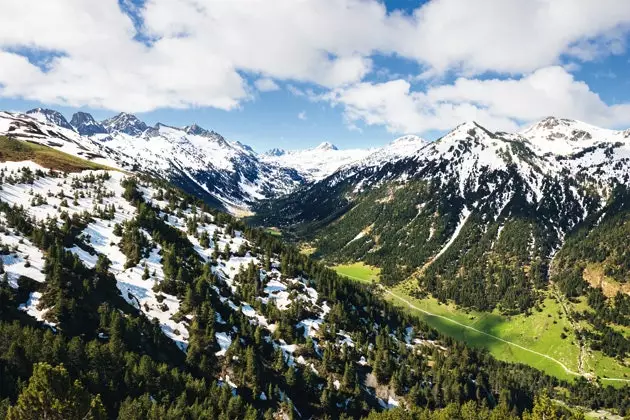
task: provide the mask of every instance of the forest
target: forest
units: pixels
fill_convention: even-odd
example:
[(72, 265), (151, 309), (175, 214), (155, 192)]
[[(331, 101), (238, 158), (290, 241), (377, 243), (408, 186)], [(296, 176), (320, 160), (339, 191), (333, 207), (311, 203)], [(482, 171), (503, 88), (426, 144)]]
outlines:
[[(172, 187), (144, 178), (124, 178), (121, 183), (123, 199), (135, 209), (135, 215), (115, 224), (123, 209), (107, 203), (116, 198), (105, 186), (110, 181), (105, 173), (73, 180), (74, 190), (102, 204), (80, 215), (70, 216), (59, 206), (59, 216), (44, 222), (34, 220), (22, 207), (0, 202), (2, 235), (19, 235), (24, 243), (1, 248), (6, 255), (17, 253), (27, 240), (43, 252), (45, 281), (40, 283), (23, 276), (17, 279), (18, 287), (12, 287), (6, 275), (0, 285), (0, 415), (7, 418), (98, 419), (250, 419), (275, 418), (280, 412), (291, 418), (316, 418), (513, 419), (581, 418), (582, 413), (567, 407), (605, 408), (624, 415), (630, 410), (629, 387), (604, 387), (581, 378), (573, 382), (560, 381), (527, 366), (505, 363), (442, 335), (410, 315), (384, 301), (367, 286), (341, 278), (335, 272), (276, 237), (213, 209)], [(163, 299), (173, 294), (181, 303), (175, 317), (188, 325), (188, 344), (185, 353), (165, 334), (158, 319), (149, 317), (118, 290), (109, 259), (95, 252), (82, 231), (97, 218), (111, 224), (128, 269), (140, 270), (146, 282), (159, 276), (148, 268), (149, 255), (159, 248), (164, 279), (155, 283), (154, 292)], [(261, 276), (287, 280), (288, 304), (284, 308), (269, 303)], [(48, 308), (41, 323), (17, 308), (34, 292), (41, 292), (40, 309)], [(216, 269), (246, 256), (260, 262), (242, 265), (229, 285)], [(315, 336), (306, 333), (305, 321), (320, 316), (317, 307), (327, 307)], [(94, 255), (94, 265), (87, 266), (71, 245)], [(217, 246), (221, 240), (247, 238), (240, 246)], [(258, 323), (236, 308), (249, 308), (257, 314)], [(231, 343), (223, 352), (218, 337), (231, 336)], [(29, 174), (28, 184), (48, 174)], [(384, 411), (382, 393), (391, 395)], [(299, 298), (311, 294), (313, 300)]]

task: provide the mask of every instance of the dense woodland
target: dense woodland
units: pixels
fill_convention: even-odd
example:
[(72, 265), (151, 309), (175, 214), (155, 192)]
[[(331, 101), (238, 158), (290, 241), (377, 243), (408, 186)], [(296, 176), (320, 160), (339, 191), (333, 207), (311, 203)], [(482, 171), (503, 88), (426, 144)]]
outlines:
[[(124, 197), (138, 210), (134, 218), (114, 228), (129, 264), (139, 264), (156, 245), (160, 246), (165, 279), (156, 286), (157, 292), (176, 295), (182, 302), (178, 316), (189, 321), (189, 344), (186, 352), (181, 351), (159, 326), (120, 296), (106, 258), (100, 256), (93, 268), (88, 268), (77, 256), (65, 249), (73, 244), (93, 252), (80, 233), (93, 217), (109, 217), (119, 209), (95, 206), (94, 212), (36, 223), (23, 208), (0, 203), (3, 231), (24, 236), (45, 253), (45, 283), (38, 283), (22, 276), (17, 289), (9, 286), (6, 276), (0, 284), (0, 416), (12, 419), (37, 418), (72, 419), (194, 419), (198, 418), (243, 419), (273, 418), (282, 412), (291, 418), (321, 418), (508, 419), (519, 417), (534, 419), (581, 417), (551, 400), (597, 409), (605, 407), (624, 415), (630, 410), (630, 388), (603, 387), (580, 378), (572, 383), (561, 382), (527, 366), (499, 362), (485, 352), (469, 348), (437, 333), (415, 318), (383, 301), (372, 288), (343, 279), (320, 263), (299, 253), (297, 249), (262, 231), (216, 211), (165, 184), (159, 184), (157, 196), (169, 204), (159, 209), (144, 198), (140, 188), (151, 181), (131, 178), (123, 181)], [(313, 307), (296, 298), (285, 311), (262, 303), (260, 270), (267, 270), (276, 265), (284, 276), (301, 278), (318, 292), (318, 301), (328, 301), (330, 306), (315, 344), (298, 322), (312, 315)], [(242, 312), (231, 310), (218, 294), (231, 292), (212, 270), (230, 258), (248, 253), (259, 256), (260, 266), (249, 265), (236, 274), (235, 302), (246, 301), (278, 327), (272, 332), (252, 322)], [(213, 221), (224, 235), (242, 233), (249, 241), (248, 248), (217, 247), (218, 239), (197, 234), (196, 227)], [(45, 316), (54, 327), (45, 326), (16, 308), (36, 289), (42, 293), (40, 305), (49, 309)], [(290, 363), (273, 343), (278, 339), (297, 346), (296, 354), (314, 361), (312, 366)], [(384, 390), (397, 398), (402, 407), (383, 413), (375, 394)], [(216, 333), (230, 330), (237, 335), (224, 356), (218, 356)], [(76, 187), (89, 195), (99, 190), (104, 178), (86, 176)], [(213, 249), (213, 258), (205, 263), (196, 252), (187, 234), (198, 235), (201, 246)], [(173, 227), (168, 221), (177, 216), (187, 219), (188, 233)], [(339, 343), (339, 331), (351, 332), (353, 346)], [(291, 296), (306, 294), (305, 284), (296, 282)], [(408, 345), (410, 331), (421, 344)], [(25, 174), (27, 183), (44, 174)], [(235, 389), (228, 385), (227, 375), (239, 384)], [(146, 279), (155, 275), (145, 268)], [(4, 246), (4, 253), (17, 252)], [(506, 250), (520, 246), (505, 244)], [(150, 232), (151, 241), (141, 232)]]
[[(402, 184), (386, 183), (359, 196), (351, 210), (316, 234), (313, 242), (317, 249), (315, 256), (334, 262), (361, 261), (381, 268), (381, 281), (388, 286), (412, 276), (418, 277), (421, 288), (443, 301), (452, 300), (461, 305), (481, 310), (491, 310), (497, 307), (506, 313), (519, 313), (529, 311), (539, 300), (537, 291), (548, 286), (548, 256), (559, 239), (557, 233), (541, 214), (552, 214), (559, 210), (551, 204), (544, 202), (535, 208), (523, 195), (515, 194), (503, 208), (499, 208), (492, 192), (489, 199), (479, 202), (473, 196), (457, 200), (456, 183), (443, 186), (423, 181), (413, 181)], [(500, 178), (487, 181), (496, 183), (509, 182)], [(570, 216), (566, 215), (561, 223), (569, 223)], [(455, 232), (459, 232), (454, 241), (449, 243)]]
[(583, 311), (577, 314), (578, 319), (586, 320), (595, 328), (584, 332), (593, 349), (600, 350), (608, 355), (622, 360), (630, 354), (630, 339), (611, 326), (630, 327), (630, 296), (620, 290), (613, 296), (606, 297), (598, 284), (589, 284), (584, 277), (586, 269), (599, 274), (611, 285), (624, 286), (630, 281), (630, 191), (625, 187), (619, 186), (612, 192), (610, 200), (604, 208), (587, 219), (573, 234), (568, 237), (566, 243), (555, 258), (552, 270), (552, 280), (567, 297), (575, 299), (581, 296), (587, 296), (588, 305), (593, 310)]

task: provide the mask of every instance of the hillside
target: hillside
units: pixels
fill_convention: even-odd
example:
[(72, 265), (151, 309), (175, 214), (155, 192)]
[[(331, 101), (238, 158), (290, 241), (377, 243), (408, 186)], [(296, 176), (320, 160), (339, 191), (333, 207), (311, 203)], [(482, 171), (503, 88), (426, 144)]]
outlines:
[[(567, 235), (603, 208), (615, 186), (624, 184), (630, 172), (627, 153), (630, 148), (627, 133), (601, 130), (566, 120), (547, 119), (520, 134), (493, 133), (475, 123), (463, 124), (442, 138), (400, 158), (376, 162), (361, 162), (341, 169), (328, 178), (276, 200), (266, 201), (257, 206), (253, 223), (282, 228), (302, 239), (314, 240), (318, 255), (334, 262), (360, 260), (381, 267), (384, 282), (391, 285), (416, 273), (422, 277), (432, 293), (481, 309), (493, 309), (502, 298), (505, 309), (523, 311), (534, 303), (526, 294), (518, 297), (529, 301), (515, 302), (516, 295), (505, 290), (515, 284), (501, 284), (501, 276), (519, 279), (516, 291), (526, 288), (522, 282), (540, 287), (546, 284), (548, 266), (555, 252), (562, 246)], [(461, 270), (475, 261), (483, 261), (476, 268), (481, 271)], [(455, 277), (459, 278), (450, 285), (444, 282)], [(466, 295), (456, 289), (467, 289)], [(462, 278), (464, 274), (478, 278)]]
[[(431, 296), (444, 303), (451, 302), (464, 308), (510, 316), (536, 312), (548, 293), (557, 289), (570, 300), (567, 304), (579, 342), (583, 347), (616, 359), (621, 370), (630, 373), (627, 282), (630, 274), (627, 263), (627, 182), (630, 171), (630, 132), (599, 129), (576, 121), (548, 118), (519, 133), (493, 133), (475, 123), (466, 123), (410, 156), (374, 165), (358, 164), (341, 169), (326, 179), (277, 200), (260, 203), (252, 223), (283, 228), (286, 237), (306, 242), (313, 251), (312, 256), (332, 265), (360, 262), (380, 269), (380, 281), (386, 286), (393, 286), (409, 279), (416, 287), (409, 292), (413, 297)], [(608, 299), (598, 298), (598, 287), (605, 289)]]
[(16, 140), (5, 136), (0, 136), (0, 162), (13, 161), (21, 161), (30, 160), (48, 169), (52, 169), (67, 172), (76, 172), (88, 169), (108, 169), (107, 166), (73, 156), (50, 147), (44, 146), (37, 143), (33, 143)]
[(194, 125), (183, 127), (173, 127), (160, 123), (150, 127), (133, 115), (122, 113), (99, 123), (88, 113), (76, 113), (71, 120), (76, 126), (71, 125), (62, 114), (54, 110), (37, 108), (24, 113), (0, 112), (0, 135), (44, 145), (74, 156), (111, 167), (133, 172), (147, 174), (165, 179), (189, 193), (198, 196), (214, 207), (235, 213), (247, 211), (250, 205), (255, 201), (285, 194), (305, 182), (294, 168), (287, 168), (265, 163), (250, 149), (237, 142), (229, 142), (219, 134)]
[[(453, 402), (488, 416), (487, 408), (506, 413), (553, 405), (545, 394), (572, 404), (605, 407), (623, 414), (628, 408), (627, 389), (598, 388), (582, 380), (572, 383), (561, 382), (525, 366), (505, 364), (444, 337), (386, 302), (368, 288), (343, 279), (276, 238), (215, 210), (163, 182), (115, 171), (89, 170), (73, 173), (51, 172), (31, 161), (0, 163), (0, 240), (2, 244), (0, 298), (0, 363), (3, 375), (0, 410), (11, 418), (29, 418), (35, 410), (68, 418), (263, 418), (282, 416), (313, 417), (363, 416), (396, 406), (442, 408)], [(54, 407), (29, 396), (36, 391), (60, 401)], [(424, 413), (437, 418), (444, 412)]]

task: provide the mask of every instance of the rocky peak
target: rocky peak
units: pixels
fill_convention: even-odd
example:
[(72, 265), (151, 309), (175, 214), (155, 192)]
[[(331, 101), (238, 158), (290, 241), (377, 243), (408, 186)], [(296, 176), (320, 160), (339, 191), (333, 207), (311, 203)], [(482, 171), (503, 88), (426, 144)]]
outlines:
[(326, 141), (327, 142), (323, 142), (316, 147), (315, 149), (318, 150), (326, 151), (333, 150), (338, 150), (338, 149), (335, 145), (331, 143)]
[(108, 133), (104, 126), (96, 121), (91, 114), (84, 112), (76, 112), (72, 117), (70, 123), (78, 133), (82, 135), (89, 136), (97, 134), (103, 134)]
[(115, 131), (134, 136), (138, 136), (148, 129), (148, 126), (134, 115), (123, 112), (111, 118), (104, 120), (102, 123), (106, 130), (111, 133)]
[(273, 148), (264, 153), (266, 154), (264, 155), (271, 156), (282, 156), (286, 154), (286, 152), (284, 149), (280, 148)]
[(41, 121), (50, 123), (56, 125), (60, 127), (74, 131), (74, 129), (68, 122), (64, 116), (59, 112), (55, 110), (41, 108), (30, 109), (26, 114)]

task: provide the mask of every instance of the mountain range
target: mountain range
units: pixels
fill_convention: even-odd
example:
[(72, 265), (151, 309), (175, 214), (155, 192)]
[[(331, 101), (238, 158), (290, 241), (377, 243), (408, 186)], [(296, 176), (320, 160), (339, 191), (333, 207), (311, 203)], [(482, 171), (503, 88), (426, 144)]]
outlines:
[[(414, 136), (404, 136), (379, 149), (339, 150), (329, 142), (305, 151), (273, 150), (263, 154), (197, 125), (174, 127), (159, 123), (151, 127), (132, 115), (123, 113), (99, 123), (87, 113), (76, 113), (69, 122), (57, 111), (37, 109), (23, 113), (0, 112), (0, 337), (0, 366), (3, 376), (0, 414), (25, 419), (54, 407), (30, 395), (55, 394), (55, 409), (67, 410), (57, 418), (263, 418), (379, 417), (378, 411), (391, 410), (391, 417), (415, 412), (419, 418), (514, 418), (551, 409), (557, 418), (569, 418), (576, 405), (610, 409), (623, 416), (629, 408), (628, 387), (603, 387), (604, 380), (627, 383), (630, 315), (630, 188), (630, 131), (605, 130), (576, 121), (550, 117), (518, 133), (493, 132), (474, 122), (464, 123), (433, 143)], [(507, 364), (434, 330), (416, 317), (386, 301), (381, 291), (398, 284), (410, 285), (414, 297), (434, 296), (438, 302), (499, 317), (541, 313), (552, 296), (564, 310), (547, 310), (550, 323), (576, 326), (555, 340), (573, 340), (580, 349), (578, 368), (562, 370), (576, 380), (560, 380), (522, 364)], [(380, 285), (362, 285), (340, 277), (326, 266), (352, 261), (380, 268)], [(308, 244), (314, 253), (310, 257), (285, 240)], [(612, 377), (601, 377), (602, 360), (615, 368)], [(282, 228), (282, 239), (254, 226)], [(223, 211), (254, 214), (241, 220)]]
[[(249, 146), (227, 140), (219, 134), (194, 124), (184, 127), (174, 127), (160, 123), (152, 127), (130, 114), (122, 113), (98, 123), (89, 113), (77, 112), (68, 122), (62, 114), (54, 110), (37, 108), (24, 113), (0, 112), (0, 134), (42, 143), (77, 156), (95, 160), (115, 168), (149, 173), (166, 179), (188, 192), (201, 196), (211, 205), (236, 213), (247, 212), (252, 204), (266, 198), (275, 198), (289, 193), (310, 182), (324, 178), (343, 166), (370, 156), (374, 159), (381, 151), (384, 159), (391, 154), (407, 153), (408, 145), (399, 150), (395, 143), (382, 149), (359, 150), (341, 150), (326, 141), (314, 149), (299, 151), (285, 151), (277, 150), (258, 155)], [(424, 144), (422, 140), (418, 140), (417, 148)]]
[(564, 275), (568, 267), (563, 258), (570, 252), (565, 246), (575, 236), (597, 235), (597, 230), (619, 217), (626, 217), (622, 199), (630, 173), (630, 131), (605, 130), (577, 121), (549, 117), (518, 133), (493, 132), (474, 122), (464, 123), (441, 138), (407, 155), (380, 161), (363, 160), (341, 168), (331, 175), (278, 199), (264, 201), (254, 206), (253, 223), (280, 228), (313, 247), (316, 256), (333, 263), (360, 261), (380, 268), (381, 282), (392, 285), (409, 278), (415, 278), (422, 289), (439, 298), (481, 310), (500, 308), (507, 313), (521, 313), (536, 305), (539, 298), (537, 290), (545, 290), (550, 279), (570, 295), (579, 295), (595, 280), (582, 272), (588, 266), (606, 284), (625, 284), (630, 278), (629, 268), (616, 268), (617, 276), (613, 279), (606, 275), (613, 268), (596, 264), (624, 260), (630, 240), (612, 236), (603, 241), (601, 254), (596, 257), (584, 253), (579, 261), (571, 259), (579, 267), (577, 279)]

